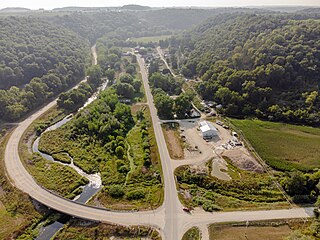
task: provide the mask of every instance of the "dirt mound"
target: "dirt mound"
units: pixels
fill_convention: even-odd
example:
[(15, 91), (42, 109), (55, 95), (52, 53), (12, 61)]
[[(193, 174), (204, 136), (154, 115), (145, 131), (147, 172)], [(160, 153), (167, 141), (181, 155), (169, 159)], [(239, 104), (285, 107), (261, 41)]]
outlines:
[(265, 171), (264, 170), (262, 166), (257, 162), (255, 158), (250, 155), (250, 154), (246, 149), (242, 148), (234, 148), (236, 149), (232, 149), (223, 151), (222, 156), (225, 157), (229, 158), (235, 166), (236, 166), (240, 169), (248, 171), (261, 173)]

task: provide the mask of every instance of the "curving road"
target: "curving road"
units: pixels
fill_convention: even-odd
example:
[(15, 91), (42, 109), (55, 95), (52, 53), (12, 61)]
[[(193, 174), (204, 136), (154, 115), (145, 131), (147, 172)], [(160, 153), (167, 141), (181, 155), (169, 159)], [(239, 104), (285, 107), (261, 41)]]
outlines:
[(143, 212), (113, 212), (84, 205), (73, 202), (55, 195), (44, 189), (36, 183), (32, 177), (27, 171), (21, 161), (18, 152), (18, 148), (19, 142), (23, 134), (30, 124), (45, 112), (56, 104), (56, 99), (21, 122), (16, 129), (12, 132), (5, 151), (5, 164), (8, 175), (14, 185), (18, 188), (46, 206), (61, 212), (80, 218), (123, 225), (146, 225), (158, 228), (164, 240), (174, 240), (181, 239), (185, 231), (194, 226), (203, 226), (211, 223), (222, 222), (250, 221), (272, 219), (297, 218), (304, 218), (312, 216), (313, 212), (313, 208), (300, 208), (284, 210), (256, 211), (246, 211), (215, 213), (197, 212), (191, 215), (186, 213), (182, 210), (182, 206), (178, 198), (172, 164), (166, 145), (161, 127), (153, 101), (143, 60), (140, 56), (137, 56), (141, 71), (144, 85), (146, 91), (147, 101), (149, 105), (153, 124), (160, 155), (163, 173), (164, 189), (165, 193), (163, 205), (156, 210)]

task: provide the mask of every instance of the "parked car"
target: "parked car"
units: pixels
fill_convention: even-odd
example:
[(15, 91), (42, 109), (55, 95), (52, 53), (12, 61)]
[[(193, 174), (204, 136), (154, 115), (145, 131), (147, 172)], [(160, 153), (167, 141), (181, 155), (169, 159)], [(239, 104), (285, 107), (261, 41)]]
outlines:
[(216, 124), (222, 126), (224, 124), (220, 121), (218, 120), (217, 119)]
[(188, 213), (190, 213), (190, 209), (186, 207), (184, 207), (183, 210), (184, 211)]

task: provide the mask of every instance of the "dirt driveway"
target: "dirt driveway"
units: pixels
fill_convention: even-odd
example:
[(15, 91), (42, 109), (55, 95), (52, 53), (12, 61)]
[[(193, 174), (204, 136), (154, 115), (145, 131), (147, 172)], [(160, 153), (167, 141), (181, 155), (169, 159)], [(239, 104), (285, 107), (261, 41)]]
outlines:
[(225, 172), (227, 168), (227, 163), (222, 157), (226, 157), (230, 159), (234, 165), (243, 170), (259, 172), (263, 172), (263, 168), (249, 152), (244, 146), (236, 146), (231, 143), (234, 139), (231, 134), (231, 130), (224, 128), (216, 123), (212, 123), (218, 131), (218, 136), (209, 141), (204, 140), (201, 133), (198, 128), (200, 120), (182, 120), (180, 123), (181, 136), (186, 140), (186, 147), (184, 151), (184, 161), (186, 164), (204, 166), (209, 159), (213, 159), (212, 166), (212, 172), (211, 174), (221, 179), (226, 180), (230, 179)]

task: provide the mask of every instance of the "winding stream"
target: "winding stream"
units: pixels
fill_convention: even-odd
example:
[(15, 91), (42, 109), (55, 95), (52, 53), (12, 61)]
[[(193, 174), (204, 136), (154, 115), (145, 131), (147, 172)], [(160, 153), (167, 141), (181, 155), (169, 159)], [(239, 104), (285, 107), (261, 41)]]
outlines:
[[(33, 142), (32, 149), (33, 153), (39, 153), (42, 157), (46, 159), (72, 168), (80, 175), (88, 179), (89, 183), (84, 186), (82, 191), (80, 195), (76, 196), (73, 200), (74, 201), (85, 204), (96, 194), (101, 190), (102, 186), (102, 182), (101, 178), (100, 173), (92, 174), (88, 174), (74, 164), (72, 157), (70, 155), (71, 163), (64, 163), (57, 161), (50, 155), (44, 153), (39, 150), (39, 143), (41, 135)], [(49, 240), (63, 227), (66, 222), (65, 217), (62, 218), (49, 225), (45, 227), (41, 227), (39, 231), (39, 236), (35, 239), (40, 240)], [(78, 112), (97, 99), (98, 96), (101, 91), (105, 90), (108, 84), (107, 78), (104, 82), (90, 98), (86, 102), (78, 111)], [(71, 114), (60, 121), (49, 127), (43, 132), (51, 131), (61, 127), (72, 119), (73, 115)]]

